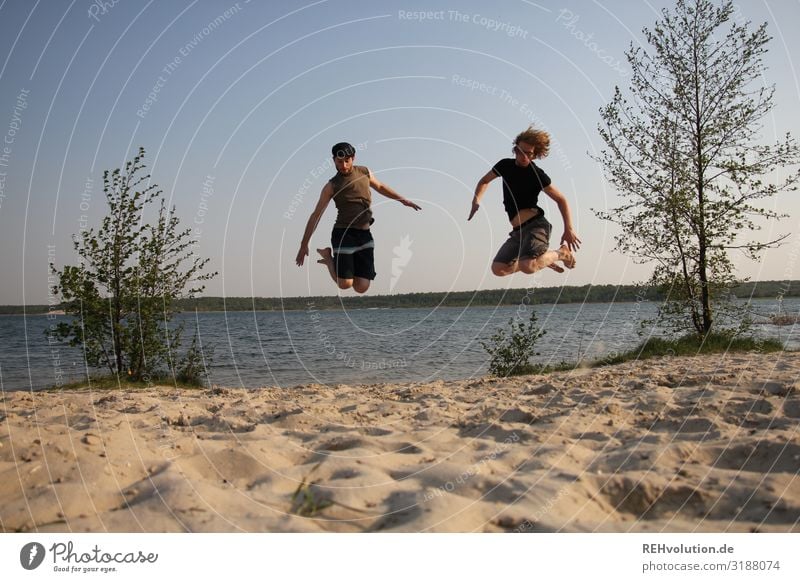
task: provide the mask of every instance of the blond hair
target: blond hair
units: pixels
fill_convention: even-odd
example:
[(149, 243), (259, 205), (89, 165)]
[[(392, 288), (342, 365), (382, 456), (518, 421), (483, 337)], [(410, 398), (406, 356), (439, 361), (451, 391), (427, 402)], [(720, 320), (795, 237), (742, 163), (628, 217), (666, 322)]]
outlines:
[(529, 126), (526, 130), (517, 135), (514, 142), (515, 146), (522, 142), (528, 143), (534, 146), (535, 155), (534, 156), (537, 160), (545, 157), (549, 154), (550, 142), (550, 137), (548, 133), (544, 131), (536, 129), (532, 126)]

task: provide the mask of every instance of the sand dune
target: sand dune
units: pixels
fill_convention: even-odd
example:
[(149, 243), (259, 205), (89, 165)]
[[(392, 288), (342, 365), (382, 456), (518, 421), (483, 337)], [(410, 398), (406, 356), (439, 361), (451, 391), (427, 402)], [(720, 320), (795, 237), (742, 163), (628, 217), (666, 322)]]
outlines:
[(136, 392), (4, 393), (0, 402), (0, 528), (5, 531), (244, 532), (285, 531), (433, 531), (616, 532), (639, 531), (800, 531), (800, 357), (786, 353), (775, 355), (743, 354), (649, 360), (604, 368), (526, 377), (401, 385), (331, 386), (309, 385), (292, 388), (182, 390), (166, 387)]

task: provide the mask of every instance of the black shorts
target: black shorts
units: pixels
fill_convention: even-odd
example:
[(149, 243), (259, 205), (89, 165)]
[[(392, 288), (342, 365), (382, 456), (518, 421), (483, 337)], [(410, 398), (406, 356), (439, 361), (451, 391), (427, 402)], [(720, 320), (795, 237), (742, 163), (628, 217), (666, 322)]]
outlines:
[(511, 231), (507, 240), (501, 247), (494, 259), (494, 262), (509, 264), (521, 259), (535, 258), (545, 253), (548, 249), (552, 226), (543, 216), (537, 216)]
[(350, 228), (333, 228), (331, 241), (335, 270), (338, 278), (345, 279), (361, 278), (370, 280), (374, 280), (376, 275), (374, 268), (374, 240), (369, 230)]

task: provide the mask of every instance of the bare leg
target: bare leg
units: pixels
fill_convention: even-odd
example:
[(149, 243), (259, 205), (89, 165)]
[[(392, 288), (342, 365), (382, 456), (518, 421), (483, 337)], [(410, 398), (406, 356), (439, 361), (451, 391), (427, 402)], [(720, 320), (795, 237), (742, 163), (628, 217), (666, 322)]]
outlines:
[(491, 270), (494, 275), (500, 277), (507, 276), (517, 272), (518, 263), (516, 262), (511, 263), (493, 262), (491, 266)]
[(332, 249), (329, 247), (321, 249), (317, 249), (318, 254), (322, 257), (317, 261), (317, 263), (325, 265), (328, 269), (330, 275), (334, 282), (338, 283), (338, 278), (336, 274), (334, 263), (332, 255)]
[(527, 274), (532, 274), (538, 271), (556, 263), (560, 259), (558, 251), (549, 250), (541, 255), (532, 259), (522, 259), (517, 264), (517, 270)]
[(537, 257), (532, 259), (523, 259), (509, 264), (496, 262), (492, 264), (492, 272), (498, 276), (506, 276), (518, 272), (523, 272), (527, 274), (532, 274), (544, 268), (551, 268), (558, 272), (565, 272), (561, 266), (557, 265), (557, 261), (561, 261), (567, 268), (571, 269), (575, 267), (575, 257), (565, 245), (556, 250), (549, 250)]
[(340, 289), (348, 289), (354, 286), (354, 279), (344, 279), (337, 276), (335, 269), (334, 261), (332, 255), (332, 249), (329, 247), (317, 250), (321, 258), (316, 262), (326, 266), (332, 279)]
[(550, 250), (539, 256), (533, 259), (519, 261), (519, 270), (524, 272), (530, 274), (547, 267), (554, 268), (554, 266), (556, 271), (563, 272), (563, 268), (556, 265), (556, 261), (561, 261), (566, 268), (573, 269), (576, 263), (575, 258), (567, 246), (562, 246), (556, 251)]
[(361, 294), (365, 293), (369, 288), (371, 281), (367, 279), (360, 277), (356, 277), (353, 282), (353, 288), (357, 293)]

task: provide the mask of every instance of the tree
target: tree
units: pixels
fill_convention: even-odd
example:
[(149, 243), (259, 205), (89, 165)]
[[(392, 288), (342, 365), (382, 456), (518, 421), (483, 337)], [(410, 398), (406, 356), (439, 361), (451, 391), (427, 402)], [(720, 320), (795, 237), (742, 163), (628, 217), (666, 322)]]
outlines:
[[(175, 208), (168, 209), (161, 190), (154, 184), (148, 185), (150, 176), (141, 174), (145, 152), (141, 147), (137, 156), (126, 163), (124, 173), (119, 169), (104, 172), (104, 190), (109, 209), (98, 230), (88, 228), (72, 239), (79, 258), (79, 266), (66, 266), (60, 271), (52, 268), (58, 280), (52, 291), (61, 296), (63, 310), (78, 319), (58, 324), (53, 332), (57, 338), (83, 349), (88, 366), (109, 369), (112, 375), (126, 375), (136, 382), (164, 375), (165, 365), (173, 376), (197, 381), (198, 345), (196, 335), (184, 357), (179, 356), (184, 326), (171, 323), (177, 309), (175, 302), (178, 298), (191, 297), (205, 289), (200, 283), (213, 277), (218, 273), (201, 273), (209, 260), (194, 256), (190, 229), (180, 230)], [(160, 201), (154, 221), (147, 222), (144, 215), (146, 208)]]
[[(631, 68), (630, 101), (616, 87), (612, 101), (601, 109), (599, 132), (606, 146), (598, 160), (603, 165), (610, 183), (618, 190), (625, 202), (610, 211), (595, 211), (600, 218), (620, 224), (621, 232), (616, 238), (616, 248), (642, 263), (656, 263), (649, 283), (668, 296), (659, 311), (659, 321), (673, 331), (690, 331), (704, 338), (712, 329), (738, 319), (735, 304), (727, 298), (737, 282), (729, 252), (739, 250), (755, 261), (764, 249), (779, 245), (788, 234), (769, 241), (755, 241), (753, 232), (760, 229), (759, 219), (779, 219), (786, 216), (759, 203), (781, 191), (796, 190), (797, 170), (784, 170), (799, 162), (798, 146), (789, 134), (773, 145), (758, 144), (761, 122), (773, 107), (774, 86), (762, 87), (763, 59), (769, 39), (765, 23), (751, 32), (749, 23), (730, 22), (735, 9), (730, 1), (717, 8), (708, 0), (679, 0), (672, 13), (665, 9), (653, 30), (642, 31), (652, 51), (632, 47), (626, 54)], [(783, 170), (785, 176), (768, 182), (768, 178)]]

